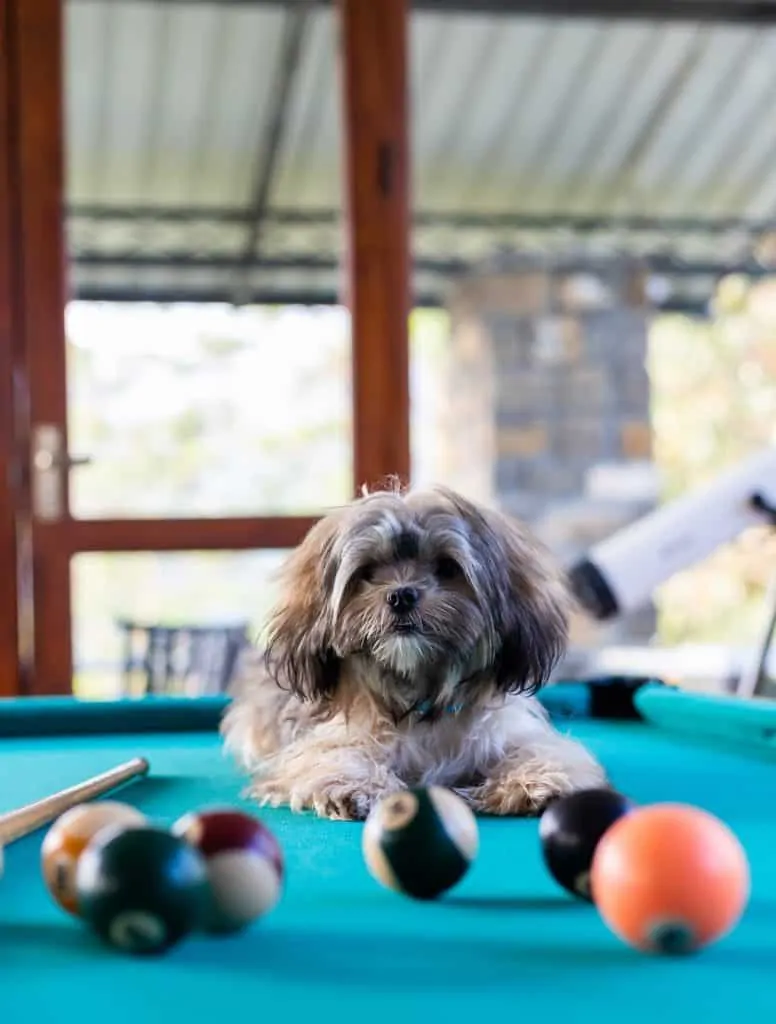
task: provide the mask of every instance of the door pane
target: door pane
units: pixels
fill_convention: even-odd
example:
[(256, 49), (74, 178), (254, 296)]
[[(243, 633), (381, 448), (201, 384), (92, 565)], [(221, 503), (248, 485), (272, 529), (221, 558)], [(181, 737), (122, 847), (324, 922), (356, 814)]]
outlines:
[[(78, 697), (93, 699), (113, 698), (123, 692), (122, 661), (124, 654), (124, 635), (119, 625), (123, 619), (147, 626), (176, 626), (223, 627), (246, 624), (249, 637), (259, 643), (274, 594), (273, 580), (287, 552), (276, 550), (236, 552), (91, 553), (78, 555), (71, 561), (71, 581), (73, 616), (74, 690)], [(135, 694), (141, 686), (136, 672), (132, 677)]]
[(340, 308), (245, 308), (74, 303), (67, 312), (70, 453), (93, 460), (71, 473), (71, 510), (76, 518), (199, 517), (316, 513), (320, 508), (346, 500), (351, 492), (352, 462), (348, 317)]

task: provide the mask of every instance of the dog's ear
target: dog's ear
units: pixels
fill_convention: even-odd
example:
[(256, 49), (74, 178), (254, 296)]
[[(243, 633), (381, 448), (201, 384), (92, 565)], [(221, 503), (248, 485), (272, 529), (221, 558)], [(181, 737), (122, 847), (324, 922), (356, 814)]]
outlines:
[(472, 533), (471, 541), (482, 572), (482, 599), (489, 604), (488, 613), (492, 621), (497, 646), (493, 667), (496, 686), (503, 692), (534, 692), (546, 683), (564, 652), (567, 643), (571, 600), (568, 588), (550, 553), (523, 523), (495, 510), (482, 508), (457, 496), (454, 500), (460, 513), (469, 523)]
[(562, 575), (554, 565), (551, 556), (524, 525), (498, 513), (487, 513), (494, 531), (500, 538), (503, 552), (502, 573), (494, 610), (501, 646), (495, 662), (495, 677), (498, 688), (506, 692), (535, 692), (547, 682), (565, 650), (568, 634), (570, 600)]
[(331, 644), (332, 629), (330, 591), (335, 570), (333, 548), (339, 526), (338, 513), (331, 513), (316, 523), (285, 564), (280, 576), (280, 596), (269, 619), (265, 652), (267, 670), (278, 685), (306, 701), (324, 701), (333, 695), (338, 683), (340, 664)]

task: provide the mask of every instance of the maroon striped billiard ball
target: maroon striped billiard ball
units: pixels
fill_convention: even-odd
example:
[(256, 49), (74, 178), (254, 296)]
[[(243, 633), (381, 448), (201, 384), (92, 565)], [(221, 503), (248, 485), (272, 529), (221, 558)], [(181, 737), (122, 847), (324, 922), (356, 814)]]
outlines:
[(264, 823), (249, 814), (234, 809), (205, 809), (186, 814), (173, 825), (172, 832), (197, 849), (205, 858), (210, 890), (209, 907), (203, 923), (203, 930), (213, 933), (226, 933), (239, 931), (270, 912), (281, 898), (285, 873), (283, 853), (277, 839)]

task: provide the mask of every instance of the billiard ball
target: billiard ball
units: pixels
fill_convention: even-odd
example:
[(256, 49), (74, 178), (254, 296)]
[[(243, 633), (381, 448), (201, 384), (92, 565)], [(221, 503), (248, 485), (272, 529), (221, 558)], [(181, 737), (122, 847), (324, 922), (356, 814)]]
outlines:
[(718, 940), (735, 927), (747, 906), (750, 889), (750, 872), (747, 856), (738, 838), (719, 818), (699, 808), (681, 804), (657, 804), (634, 810), (613, 825), (598, 844), (591, 870), (591, 888), (596, 907), (606, 925), (626, 943), (644, 952), (671, 954), (691, 953)]
[(203, 930), (215, 933), (237, 932), (268, 913), (275, 907), (281, 897), (284, 878), (284, 857), (279, 843), (268, 827), (255, 817), (237, 810), (215, 808), (192, 812), (184, 816), (173, 825), (172, 832), (196, 848), (205, 860), (209, 882), (209, 904), (203, 923)]
[(89, 842), (103, 829), (113, 825), (140, 825), (147, 819), (138, 809), (117, 801), (106, 800), (81, 804), (68, 810), (56, 820), (46, 834), (41, 849), (41, 865), (44, 882), (49, 892), (58, 905), (71, 914), (78, 915), (75, 887), (75, 876), (78, 861)]
[(476, 818), (466, 803), (453, 792), (443, 787), (431, 786), (412, 789), (391, 794), (374, 806), (365, 823), (362, 834), (362, 850), (366, 865), (372, 876), (385, 887), (419, 900), (433, 900), (457, 884), (468, 871), (478, 852), (479, 840)]
[(548, 806), (540, 818), (539, 831), (541, 849), (545, 865), (555, 880), (570, 893), (581, 899), (590, 901), (590, 871), (594, 852), (601, 838), (611, 825), (635, 806), (627, 797), (612, 789), (596, 788), (572, 793), (558, 799)]
[(150, 825), (116, 826), (102, 830), (85, 849), (78, 863), (76, 874), (76, 891), (81, 919), (109, 945), (123, 952), (138, 955), (151, 955), (165, 952), (198, 927), (205, 912), (207, 900), (207, 873), (204, 859), (196, 849), (167, 830)]

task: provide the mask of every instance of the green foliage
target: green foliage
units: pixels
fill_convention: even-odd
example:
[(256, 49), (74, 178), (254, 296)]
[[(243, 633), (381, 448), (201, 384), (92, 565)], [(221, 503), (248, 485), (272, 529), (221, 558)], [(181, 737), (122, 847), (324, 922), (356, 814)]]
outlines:
[[(74, 453), (91, 455), (94, 463), (73, 473), (71, 504), (78, 517), (211, 517), (304, 514), (347, 499), (351, 491), (349, 338), (347, 320), (335, 311), (301, 317), (297, 311), (153, 310), (124, 307), (79, 307), (70, 319), (68, 349), (70, 444)], [(82, 555), (74, 561), (75, 648), (79, 668), (102, 680), (105, 665), (115, 666), (120, 655), (115, 619), (127, 616), (150, 622), (198, 622), (249, 619), (255, 631), (261, 630), (272, 594), (272, 580), (284, 551)]]
[[(652, 384), (655, 455), (663, 480), (663, 500), (670, 501), (698, 484), (711, 480), (730, 466), (776, 440), (776, 283), (768, 281), (753, 285), (738, 280), (722, 282), (716, 297), (713, 317), (706, 323), (675, 317), (660, 318), (652, 329), (649, 365)], [(776, 570), (776, 543), (765, 530), (753, 530), (663, 585), (658, 598), (660, 640), (668, 644), (694, 642), (745, 644), (754, 641), (763, 622), (763, 595)]]

